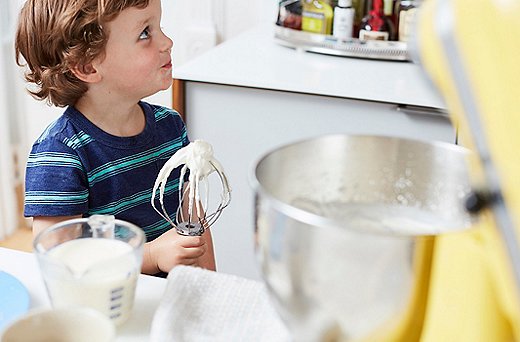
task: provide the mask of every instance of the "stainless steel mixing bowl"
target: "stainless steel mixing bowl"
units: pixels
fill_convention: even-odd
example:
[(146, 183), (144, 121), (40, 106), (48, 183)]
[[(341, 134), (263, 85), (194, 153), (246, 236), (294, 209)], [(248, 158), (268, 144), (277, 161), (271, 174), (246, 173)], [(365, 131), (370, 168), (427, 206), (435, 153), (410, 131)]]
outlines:
[(470, 190), (466, 164), (467, 150), (455, 145), (444, 143), (430, 143), (405, 139), (375, 136), (333, 135), (320, 137), (284, 146), (268, 153), (258, 161), (254, 169), (252, 181), (255, 193), (256, 250), (262, 273), (276, 308), (294, 336), (295, 341), (344, 340), (363, 340), (378, 330), (395, 328), (410, 302), (416, 275), (417, 244), (420, 239), (469, 227), (472, 219), (464, 208), (464, 200)]

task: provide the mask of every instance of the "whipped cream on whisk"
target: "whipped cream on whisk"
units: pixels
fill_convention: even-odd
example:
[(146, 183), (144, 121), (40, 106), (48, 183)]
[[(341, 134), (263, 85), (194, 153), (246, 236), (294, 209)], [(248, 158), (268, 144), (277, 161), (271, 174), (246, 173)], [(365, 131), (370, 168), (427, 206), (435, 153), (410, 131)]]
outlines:
[[(155, 182), (152, 193), (151, 202), (153, 208), (173, 226), (177, 227), (166, 211), (163, 200), (167, 180), (172, 171), (181, 165), (184, 165), (181, 170), (179, 181), (179, 186), (183, 199), (188, 191), (188, 221), (191, 221), (193, 214), (193, 208), (195, 204), (197, 217), (205, 219), (209, 226), (217, 219), (221, 211), (230, 203), (230, 194), (231, 190), (222, 166), (213, 156), (213, 149), (211, 145), (205, 141), (201, 140), (195, 140), (186, 146), (178, 150), (165, 164), (161, 169)], [(222, 186), (221, 201), (215, 212), (210, 214), (206, 213), (208, 206), (208, 191), (205, 192), (205, 196), (201, 205), (200, 184), (204, 184), (206, 190), (209, 188), (207, 178), (212, 172), (217, 172), (220, 178)], [(186, 190), (182, 190), (182, 186), (185, 174), (188, 169), (190, 170), (188, 180), (189, 184)], [(184, 221), (181, 208), (183, 200), (179, 200), (179, 208), (177, 211), (177, 217), (181, 222)], [(155, 205), (155, 195), (159, 188), (159, 201), (161, 205), (162, 212), (157, 209)]]

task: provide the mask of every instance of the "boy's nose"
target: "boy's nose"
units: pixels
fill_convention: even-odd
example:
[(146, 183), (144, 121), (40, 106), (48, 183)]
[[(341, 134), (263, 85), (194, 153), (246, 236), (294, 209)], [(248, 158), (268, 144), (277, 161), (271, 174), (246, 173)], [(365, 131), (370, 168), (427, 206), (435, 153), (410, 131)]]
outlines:
[(163, 40), (161, 43), (161, 50), (163, 51), (167, 51), (172, 49), (173, 45), (173, 41), (163, 32), (162, 31), (163, 36)]

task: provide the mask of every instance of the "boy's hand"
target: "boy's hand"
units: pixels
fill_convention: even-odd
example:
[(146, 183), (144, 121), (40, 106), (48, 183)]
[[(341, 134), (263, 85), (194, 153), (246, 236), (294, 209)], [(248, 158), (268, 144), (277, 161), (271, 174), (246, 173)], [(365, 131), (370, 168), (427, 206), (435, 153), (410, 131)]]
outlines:
[(205, 254), (208, 248), (205, 239), (201, 236), (187, 236), (179, 235), (174, 228), (163, 234), (153, 241), (146, 243), (145, 246), (142, 271), (143, 273), (154, 274), (160, 271), (169, 272), (175, 265), (186, 265), (199, 266), (199, 258)]

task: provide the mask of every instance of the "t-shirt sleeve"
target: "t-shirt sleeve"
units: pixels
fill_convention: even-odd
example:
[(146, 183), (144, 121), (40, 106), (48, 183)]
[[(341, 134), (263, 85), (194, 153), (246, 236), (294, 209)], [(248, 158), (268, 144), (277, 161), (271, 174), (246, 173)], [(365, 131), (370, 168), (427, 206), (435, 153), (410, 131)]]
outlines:
[(177, 111), (173, 110), (171, 110), (171, 115), (173, 120), (173, 124), (182, 140), (182, 145), (183, 147), (187, 146), (190, 142), (187, 132), (185, 124), (182, 119), (180, 115)]
[[(185, 124), (182, 119), (180, 115), (177, 111), (171, 109), (173, 121), (175, 126), (178, 131), (182, 141), (182, 146), (185, 147), (190, 144), (190, 141), (187, 132)], [(190, 171), (188, 168), (184, 177), (184, 182), (188, 182), (189, 178)]]
[(88, 211), (88, 199), (89, 195), (87, 177), (80, 159), (72, 149), (56, 139), (50, 138), (36, 143), (33, 147), (28, 158), (26, 169), (25, 188), (25, 199), (24, 216), (28, 217), (45, 216), (69, 216), (82, 214)]

